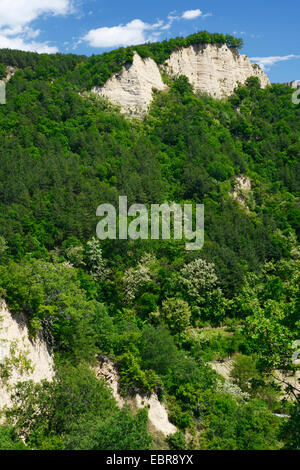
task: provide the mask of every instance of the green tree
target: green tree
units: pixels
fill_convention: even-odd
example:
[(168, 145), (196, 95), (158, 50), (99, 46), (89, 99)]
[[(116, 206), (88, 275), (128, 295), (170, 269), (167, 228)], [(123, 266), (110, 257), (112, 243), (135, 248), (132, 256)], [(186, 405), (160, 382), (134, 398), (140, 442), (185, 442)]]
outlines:
[(67, 439), (66, 449), (87, 450), (148, 450), (152, 448), (152, 440), (147, 430), (148, 419), (146, 410), (141, 410), (133, 417), (127, 410), (123, 409), (103, 420), (98, 417), (90, 418), (89, 420), (81, 419), (74, 427)]
[(181, 333), (189, 327), (191, 316), (191, 311), (188, 303), (183, 300), (179, 298), (170, 298), (163, 301), (161, 311), (162, 320), (167, 324), (170, 330), (174, 333)]
[(299, 450), (300, 446), (300, 412), (299, 399), (291, 408), (291, 413), (289, 418), (282, 426), (280, 432), (280, 436), (283, 440), (285, 449), (294, 450)]
[(25, 450), (29, 448), (18, 438), (18, 437), (13, 427), (7, 425), (4, 425), (0, 426), (0, 450), (8, 450), (12, 451), (21, 450)]

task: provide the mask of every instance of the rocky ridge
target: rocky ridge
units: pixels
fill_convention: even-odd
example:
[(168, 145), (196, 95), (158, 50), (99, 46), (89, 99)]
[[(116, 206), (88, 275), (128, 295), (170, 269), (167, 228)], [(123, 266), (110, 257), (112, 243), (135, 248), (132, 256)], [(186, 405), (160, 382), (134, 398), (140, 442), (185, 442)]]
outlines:
[(150, 58), (142, 59), (135, 51), (132, 64), (128, 62), (119, 73), (114, 74), (102, 87), (93, 87), (92, 92), (106, 98), (112, 103), (121, 107), (121, 111), (135, 117), (143, 116), (147, 111), (153, 99), (154, 90), (162, 91), (168, 89), (162, 78), (162, 73), (166, 74), (171, 77), (185, 75), (193, 86), (195, 91), (206, 93), (215, 98), (224, 98), (230, 96), (239, 83), (243, 85), (250, 76), (258, 77), (263, 89), (271, 83), (267, 76), (257, 64), (253, 64), (247, 56), (239, 54), (237, 50), (226, 45), (219, 46), (210, 44), (198, 44), (179, 49), (171, 54), (169, 59), (162, 66), (158, 66), (154, 60)]

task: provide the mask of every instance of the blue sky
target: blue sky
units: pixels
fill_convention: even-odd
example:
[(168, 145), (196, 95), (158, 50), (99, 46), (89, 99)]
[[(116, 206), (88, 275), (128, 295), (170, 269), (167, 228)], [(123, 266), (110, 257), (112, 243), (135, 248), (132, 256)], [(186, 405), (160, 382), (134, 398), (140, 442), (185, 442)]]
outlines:
[(149, 1), (135, 0), (124, 1), (114, 0), (0, 0), (0, 47), (5, 47), (42, 52), (70, 52), (78, 54), (97, 54), (117, 47), (149, 41), (161, 40), (180, 35), (186, 35), (205, 29), (211, 32), (220, 32), (233, 34), (244, 39), (245, 46), (242, 52), (260, 64), (268, 74), (272, 82), (282, 82), (300, 78), (300, 39), (299, 30), (300, 4), (299, 0), (284, 1), (272, 0), (233, 1), (215, 0), (206, 1), (182, 0)]

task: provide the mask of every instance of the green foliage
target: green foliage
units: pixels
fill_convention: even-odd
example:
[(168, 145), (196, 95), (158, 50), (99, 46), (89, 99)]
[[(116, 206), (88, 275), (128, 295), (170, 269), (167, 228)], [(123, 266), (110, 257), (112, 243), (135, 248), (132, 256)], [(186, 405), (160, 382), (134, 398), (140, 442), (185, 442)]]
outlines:
[(140, 345), (140, 350), (144, 368), (150, 368), (150, 367), (160, 375), (166, 375), (171, 370), (175, 368), (178, 361), (178, 352), (173, 338), (168, 330), (162, 326), (155, 327), (151, 325), (145, 325), (143, 329)]
[[(80, 56), (73, 54), (63, 54), (59, 53), (55, 54), (41, 54), (8, 49), (1, 49), (0, 54), (0, 62), (5, 65), (13, 66), (18, 68), (25, 69), (29, 68), (32, 73), (35, 69), (37, 74), (44, 72), (46, 78), (48, 74), (52, 75), (56, 73), (64, 74), (71, 70), (80, 62), (86, 59), (84, 56)], [(31, 75), (30, 78), (34, 78)]]
[(215, 270), (214, 264), (208, 264), (204, 259), (199, 258), (184, 266), (181, 271), (180, 281), (186, 293), (184, 294), (194, 307), (193, 310), (195, 318), (200, 317), (206, 319), (208, 318), (212, 321), (217, 322), (224, 317), (226, 304), (221, 290), (218, 286), (218, 279)]
[(5, 66), (1, 63), (0, 64), (0, 80), (1, 80), (7, 76), (5, 75), (7, 75)]
[(173, 38), (168, 41), (163, 41), (160, 43), (152, 43), (141, 46), (133, 47), (142, 57), (151, 57), (159, 64), (161, 64), (167, 60), (173, 51), (185, 47), (200, 45), (212, 44), (221, 45), (226, 44), (230, 47), (235, 47), (239, 48), (243, 47), (243, 41), (230, 35), (225, 35), (217, 33), (213, 34), (203, 31), (187, 36), (186, 38), (182, 37)]
[[(158, 94), (149, 117), (143, 122), (131, 123), (97, 98), (84, 98), (78, 94), (77, 83), (68, 79), (65, 70), (74, 70), (73, 58), (61, 56), (49, 56), (49, 64), (44, 56), (16, 53), (2, 51), (6, 61), (21, 68), (9, 83), (7, 105), (0, 108), (1, 180), (6, 182), (0, 186), (1, 208), (0, 235), (4, 237), (8, 248), (4, 254), (19, 260), (28, 252), (34, 257), (48, 259), (48, 251), (61, 246), (71, 235), (83, 244), (93, 236), (97, 221), (95, 214), (97, 206), (103, 202), (117, 203), (118, 194), (126, 194), (130, 202), (162, 202), (167, 199), (182, 201), (189, 200), (205, 203), (206, 217), (206, 238), (203, 255), (208, 262), (213, 262), (224, 293), (229, 295), (238, 290), (247, 271), (257, 271), (263, 262), (288, 256), (289, 244), (275, 229), (299, 232), (299, 180), (297, 158), (299, 154), (298, 129), (298, 109), (291, 101), (291, 94), (286, 87), (275, 86), (262, 91), (249, 82), (247, 88), (238, 88), (230, 102), (217, 102), (212, 99), (194, 95), (187, 87), (183, 96), (175, 92), (176, 80), (169, 94)], [(249, 214), (237, 203), (228, 198), (233, 175), (248, 172), (258, 181), (253, 188), (253, 211)], [(47, 80), (27, 74), (28, 67), (35, 71), (38, 60), (46, 63)], [(124, 242), (120, 253), (114, 244), (111, 262), (116, 263), (116, 254), (124, 261), (129, 248)], [(101, 245), (104, 259), (111, 252), (112, 244), (108, 242)], [(47, 68), (53, 60), (58, 71), (53, 80)], [(162, 246), (155, 249), (170, 255), (170, 249)], [(277, 123), (281, 130), (284, 122), (286, 130), (272, 133)], [(78, 58), (79, 65), (89, 63)]]
[(75, 450), (150, 450), (152, 446), (152, 440), (147, 430), (148, 417), (146, 409), (140, 410), (133, 418), (127, 410), (124, 409), (108, 417), (104, 420), (97, 417), (91, 418), (90, 420), (82, 419), (74, 427), (72, 432), (68, 437), (66, 447), (68, 449)]
[(158, 377), (156, 375), (153, 370), (142, 370), (140, 364), (139, 358), (135, 356), (130, 352), (124, 354), (120, 357), (118, 361), (120, 376), (120, 386), (121, 390), (124, 395), (129, 394), (133, 394), (140, 393), (145, 394), (153, 392), (155, 388), (159, 383)]
[(170, 330), (175, 333), (179, 333), (184, 331), (189, 327), (191, 315), (191, 311), (188, 303), (181, 299), (177, 298), (169, 298), (162, 303), (162, 307), (161, 312), (163, 321), (167, 324)]
[(79, 64), (71, 75), (71, 80), (78, 82), (85, 88), (90, 89), (94, 86), (102, 86), (114, 73), (119, 72), (126, 63), (132, 63), (133, 59), (133, 52), (132, 48), (121, 48), (116, 50), (99, 55), (93, 55), (87, 60), (85, 60), (83, 64)]
[(94, 335), (91, 324), (94, 313), (97, 307), (95, 301), (88, 301), (85, 294), (81, 289), (74, 269), (60, 264), (52, 264), (37, 260), (30, 262), (26, 261), (20, 264), (11, 261), (8, 265), (0, 267), (0, 286), (5, 292), (5, 296), (13, 312), (18, 313), (24, 312), (28, 317), (32, 334), (35, 335), (41, 328), (49, 344), (54, 347), (55, 351), (76, 361), (92, 358), (95, 352)]
[(272, 263), (267, 264), (259, 277), (252, 277), (244, 288), (238, 301), (239, 309), (241, 306), (248, 315), (245, 323), (244, 334), (250, 349), (258, 355), (260, 367), (265, 370), (270, 370), (275, 368), (293, 370), (293, 366), (291, 362), (293, 353), (292, 344), (299, 336), (300, 331), (299, 298), (299, 260), (281, 261), (276, 264)]
[(177, 432), (169, 436), (168, 437), (168, 443), (171, 450), (185, 450), (186, 448), (186, 442), (184, 433), (181, 431), (177, 431)]
[(25, 450), (28, 448), (24, 444), (18, 437), (15, 430), (10, 426), (5, 425), (1, 425), (0, 428), (0, 450), (8, 450), (12, 451), (21, 450)]
[(94, 237), (89, 241), (87, 243), (87, 254), (88, 264), (90, 267), (90, 273), (92, 277), (95, 281), (103, 281), (107, 276), (107, 271), (105, 267), (105, 261), (103, 260), (102, 251), (99, 240)]
[(133, 418), (127, 410), (119, 410), (107, 385), (102, 381), (97, 379), (94, 373), (84, 364), (78, 367), (64, 366), (60, 367), (52, 383), (44, 382), (37, 384), (30, 382), (19, 383), (12, 397), (14, 407), (7, 412), (7, 418), (13, 425), (18, 434), (23, 436), (27, 445), (34, 449), (50, 450), (54, 448), (65, 449), (95, 449), (121, 450), (130, 449), (134, 450), (147, 449), (151, 444), (151, 439), (147, 431), (147, 413), (143, 410)]
[(252, 358), (247, 356), (240, 355), (235, 358), (233, 371), (232, 371), (231, 375), (235, 382), (240, 387), (243, 392), (249, 392), (251, 384), (251, 380), (258, 378), (258, 373), (255, 362)]
[(291, 450), (299, 450), (300, 444), (300, 413), (299, 400), (291, 408), (291, 413), (289, 418), (282, 426), (280, 432), (281, 437), (285, 444), (284, 448)]
[(183, 75), (182, 75), (178, 77), (177, 76), (174, 80), (171, 87), (172, 91), (180, 95), (180, 96), (184, 96), (184, 95), (192, 92), (193, 90), (193, 88), (189, 81), (187, 77)]
[[(194, 432), (197, 449), (269, 449), (298, 447), (298, 407), (279, 403), (280, 391), (274, 388), (269, 378), (275, 368), (295, 371), (291, 362), (293, 341), (299, 339), (300, 317), (299, 283), (300, 191), (300, 108), (291, 102), (292, 90), (282, 85), (274, 85), (262, 90), (257, 79), (252, 77), (227, 100), (215, 100), (194, 91), (185, 76), (169, 81), (169, 93), (157, 93), (148, 115), (142, 120), (130, 120), (120, 114), (119, 110), (97, 96), (81, 93), (101, 84), (133, 59), (134, 50), (162, 65), (177, 48), (190, 46), (204, 48), (206, 44), (229, 45), (234, 55), (243, 42), (230, 36), (201, 32), (188, 37), (125, 48), (88, 58), (74, 55), (47, 55), (1, 49), (0, 54), (0, 80), (5, 66), (12, 66), (18, 69), (7, 85), (7, 104), (0, 107), (0, 292), (13, 313), (23, 313), (28, 319), (32, 336), (42, 333), (60, 366), (53, 383), (20, 383), (13, 392), (14, 408), (8, 413), (9, 425), (0, 428), (0, 443), (5, 449), (22, 446), (17, 436), (25, 436), (26, 447), (37, 449), (147, 449), (153, 446), (147, 431), (147, 417), (144, 410), (133, 417), (126, 408), (120, 411), (105, 384), (96, 378), (90, 368), (98, 355), (107, 354), (116, 362), (120, 374), (122, 392), (147, 394), (154, 391), (167, 401), (170, 419), (182, 430)], [(148, 205), (167, 201), (205, 203), (205, 243), (201, 255), (185, 251), (183, 241), (105, 241), (100, 243), (95, 239), (96, 209), (101, 202), (117, 205), (119, 194), (127, 195), (129, 204), (139, 202)], [(205, 362), (226, 358), (236, 352), (243, 353), (235, 361), (233, 377), (237, 384), (223, 383)], [(169, 438), (169, 446), (177, 450), (186, 446), (181, 431)], [(238, 191), (236, 177), (243, 175), (251, 179), (251, 190)], [(279, 429), (278, 418), (271, 413), (288, 409), (291, 415)], [(226, 322), (231, 328), (210, 331)], [(232, 197), (239, 192), (241, 202)], [(3, 377), (9, 371), (2, 367)]]
[(220, 396), (215, 398), (211, 404), (206, 418), (209, 423), (202, 438), (202, 444), (204, 448), (211, 450), (275, 450), (279, 448), (279, 443), (277, 439), (279, 424), (279, 419), (272, 415), (264, 403), (254, 400), (244, 405), (236, 402), (233, 398)]
[(189, 350), (192, 356), (197, 360), (201, 360), (205, 362), (209, 362), (215, 360), (219, 360), (221, 361), (231, 356), (235, 353), (243, 351), (245, 352), (245, 342), (244, 338), (239, 330), (235, 330), (232, 334), (225, 330), (211, 329), (205, 329), (199, 332), (194, 330), (188, 331), (182, 338), (182, 345), (185, 349)]

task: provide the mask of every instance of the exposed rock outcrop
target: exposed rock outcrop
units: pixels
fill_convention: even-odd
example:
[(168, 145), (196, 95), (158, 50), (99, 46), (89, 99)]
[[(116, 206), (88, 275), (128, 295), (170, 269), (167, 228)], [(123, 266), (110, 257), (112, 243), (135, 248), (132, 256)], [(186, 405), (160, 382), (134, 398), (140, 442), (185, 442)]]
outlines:
[(215, 361), (208, 363), (211, 368), (215, 370), (218, 374), (225, 378), (228, 381), (232, 380), (231, 379), (231, 373), (233, 369), (234, 365), (234, 364), (231, 358), (227, 359), (229, 360), (219, 361)]
[(236, 178), (234, 190), (230, 192), (231, 197), (236, 200), (240, 202), (243, 206), (248, 207), (247, 204), (247, 200), (246, 195), (250, 192), (252, 188), (252, 184), (250, 179), (246, 176), (240, 176)]
[(164, 65), (160, 67), (150, 58), (142, 59), (135, 51), (132, 64), (126, 64), (121, 71), (115, 74), (101, 87), (94, 87), (91, 91), (106, 98), (112, 103), (121, 106), (121, 111), (139, 117), (146, 113), (153, 98), (153, 88), (161, 91), (169, 88), (163, 83), (161, 72), (166, 73), (170, 76), (186, 75), (196, 91), (202, 91), (216, 98), (229, 97), (239, 83), (244, 84), (247, 79), (252, 76), (258, 77), (263, 88), (270, 84), (268, 77), (257, 64), (252, 64), (247, 56), (239, 54), (235, 49), (231, 49), (226, 45), (219, 46), (208, 44), (204, 45), (199, 44), (174, 51)]
[(206, 44), (207, 45), (198, 44), (189, 47), (181, 49), (172, 53), (169, 59), (166, 63), (165, 68), (169, 74), (176, 76), (181, 75), (186, 75), (196, 91), (201, 91), (207, 93), (212, 97), (219, 98), (230, 96), (239, 83), (244, 84), (247, 79), (252, 76), (258, 77), (263, 88), (270, 84), (268, 77), (260, 68), (257, 64), (252, 64), (247, 56), (241, 55), (236, 51), (231, 49), (225, 44), (221, 46)]
[[(169, 421), (167, 410), (164, 404), (160, 402), (156, 394), (152, 393), (150, 397), (143, 397), (138, 394), (134, 397), (128, 400), (129, 403), (133, 403), (135, 408), (148, 408), (148, 415), (149, 421), (154, 428), (165, 436), (165, 437), (176, 432), (177, 428)], [(126, 399), (121, 397), (119, 391), (119, 384), (120, 376), (112, 360), (105, 356), (102, 356), (95, 370), (97, 377), (105, 380), (111, 388), (113, 395), (116, 400), (118, 405), (120, 408), (127, 404), (128, 404)]]
[(147, 58), (144, 60), (136, 53), (134, 52), (133, 63), (125, 65), (120, 72), (114, 75), (101, 87), (94, 87), (92, 91), (106, 98), (114, 104), (121, 105), (121, 111), (125, 113), (129, 113), (135, 116), (139, 116), (147, 112), (149, 105), (153, 98), (153, 89), (162, 90), (168, 88), (164, 84), (158, 67), (154, 60)]
[[(270, 375), (270, 381), (275, 380), (275, 383), (281, 387), (282, 397), (285, 398), (294, 400), (296, 396), (291, 396), (287, 391), (286, 387), (290, 385), (295, 388), (295, 395), (298, 395), (300, 375), (300, 370), (296, 370), (295, 372), (288, 371), (274, 370)], [(229, 383), (233, 383), (232, 375), (231, 375), (234, 368), (234, 361), (230, 358), (222, 361), (217, 361), (209, 362), (208, 365), (213, 369), (220, 375)]]
[(16, 67), (8, 66), (7, 65), (6, 70), (7, 74), (5, 78), (3, 80), (4, 83), (6, 83), (13, 77), (17, 70), (17, 68)]
[(169, 420), (167, 411), (163, 403), (160, 402), (156, 394), (152, 394), (149, 398), (141, 397), (140, 395), (136, 395), (135, 399), (138, 408), (148, 407), (148, 417), (151, 424), (166, 437), (169, 435), (173, 434), (178, 430)]
[(125, 402), (121, 396), (119, 392), (119, 383), (120, 377), (118, 372), (114, 364), (115, 363), (106, 356), (102, 356), (99, 360), (99, 362), (95, 369), (96, 376), (100, 379), (104, 379), (110, 387), (112, 391), (114, 397), (117, 403), (120, 408), (124, 406)]
[(25, 319), (19, 315), (12, 315), (7, 308), (6, 304), (3, 301), (0, 305), (0, 410), (5, 406), (10, 406), (10, 394), (17, 382), (21, 381), (32, 380), (35, 382), (39, 382), (44, 379), (51, 381), (54, 375), (54, 368), (53, 359), (44, 340), (39, 336), (34, 340), (30, 340), (28, 329)]

